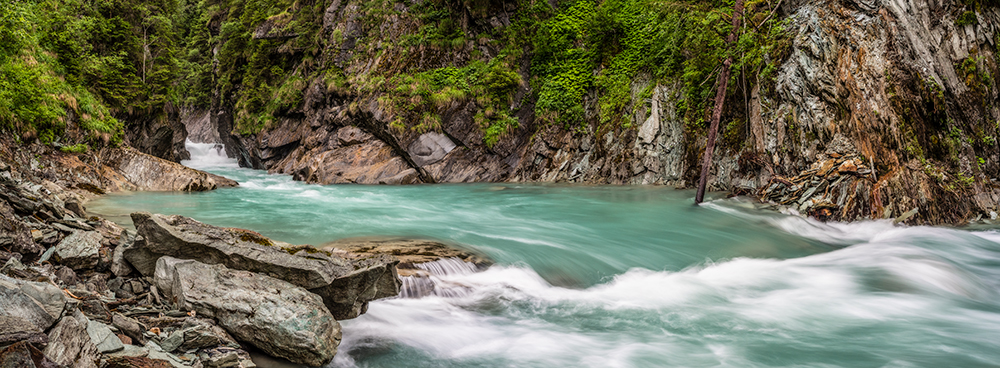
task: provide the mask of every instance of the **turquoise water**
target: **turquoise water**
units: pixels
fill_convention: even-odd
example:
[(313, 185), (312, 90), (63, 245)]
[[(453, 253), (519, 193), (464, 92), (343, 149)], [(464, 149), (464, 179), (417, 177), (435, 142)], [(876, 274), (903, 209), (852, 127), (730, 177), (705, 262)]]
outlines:
[(485, 254), (498, 263), (481, 273), (440, 276), (440, 281), (465, 287), (469, 292), (457, 297), (381, 300), (371, 304), (368, 314), (343, 322), (344, 340), (331, 367), (983, 367), (1000, 365), (1000, 232), (893, 226), (889, 223), (827, 224), (752, 209), (748, 204), (723, 199), (692, 207), (693, 192), (654, 187), (613, 187), (501, 184), (393, 186), (314, 186), (291, 181), (289, 177), (238, 168), (203, 145), (191, 146), (196, 160), (186, 164), (239, 180), (241, 187), (202, 193), (141, 193), (108, 195), (88, 204), (88, 210), (125, 223), (131, 209), (183, 215), (216, 225), (249, 228), (276, 239), (293, 243), (318, 244), (349, 237), (394, 236), (436, 239)]

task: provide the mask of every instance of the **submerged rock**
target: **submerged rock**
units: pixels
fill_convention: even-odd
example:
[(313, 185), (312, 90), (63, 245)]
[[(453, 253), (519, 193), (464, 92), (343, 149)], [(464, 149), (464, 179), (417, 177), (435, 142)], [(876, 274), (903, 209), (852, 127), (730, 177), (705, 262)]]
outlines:
[(146, 275), (150, 274), (149, 264), (164, 255), (184, 259), (190, 259), (209, 264), (221, 264), (231, 269), (256, 272), (283, 280), (310, 290), (322, 297), (329, 311), (338, 319), (354, 318), (365, 311), (369, 300), (398, 295), (400, 285), (395, 270), (398, 260), (386, 255), (371, 255), (348, 259), (308, 246), (296, 246), (271, 240), (257, 233), (248, 230), (210, 226), (182, 216), (166, 216), (139, 212), (131, 214), (141, 240), (137, 239), (130, 248), (124, 250), (124, 255), (136, 269)]
[(328, 311), (320, 297), (302, 288), (272, 277), (245, 271), (233, 270), (219, 264), (209, 265), (192, 260), (185, 260), (169, 257), (161, 257), (157, 262), (154, 281), (168, 299), (174, 300), (183, 309), (195, 310), (199, 315), (213, 318), (227, 331), (237, 339), (248, 343), (271, 355), (284, 358), (296, 363), (314, 366), (320, 366), (330, 361), (336, 353), (341, 337), (340, 325)]

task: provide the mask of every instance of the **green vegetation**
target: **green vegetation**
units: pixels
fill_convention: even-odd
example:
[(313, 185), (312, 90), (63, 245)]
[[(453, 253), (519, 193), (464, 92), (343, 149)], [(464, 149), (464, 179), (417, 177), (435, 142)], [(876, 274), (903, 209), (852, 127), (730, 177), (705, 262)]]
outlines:
[(970, 10), (964, 12), (957, 17), (955, 21), (955, 25), (960, 27), (964, 26), (977, 24), (978, 20), (975, 11)]

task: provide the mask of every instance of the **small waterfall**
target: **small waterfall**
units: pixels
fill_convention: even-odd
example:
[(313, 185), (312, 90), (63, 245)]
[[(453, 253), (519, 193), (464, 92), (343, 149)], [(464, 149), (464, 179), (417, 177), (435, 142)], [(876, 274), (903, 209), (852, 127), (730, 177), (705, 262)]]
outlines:
[(226, 155), (225, 146), (218, 143), (197, 143), (187, 140), (184, 144), (191, 155), (190, 160), (185, 160), (180, 163), (191, 168), (199, 169), (228, 167), (239, 167), (236, 159), (230, 158)]
[(479, 266), (454, 257), (414, 265), (425, 272), (410, 276), (401, 276), (402, 283), (400, 295), (401, 298), (419, 298), (427, 296), (458, 297), (468, 295), (471, 290), (468, 286), (447, 280), (447, 276), (464, 275), (471, 274), (479, 271)]

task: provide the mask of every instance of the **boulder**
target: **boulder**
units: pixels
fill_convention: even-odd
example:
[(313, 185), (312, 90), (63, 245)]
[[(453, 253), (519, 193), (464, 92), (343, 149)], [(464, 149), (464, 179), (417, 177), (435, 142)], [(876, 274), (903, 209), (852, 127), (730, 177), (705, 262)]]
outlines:
[(165, 256), (158, 259), (154, 279), (155, 283), (168, 299), (175, 301), (181, 309), (194, 310), (201, 316), (215, 319), (219, 325), (239, 340), (248, 343), (273, 356), (284, 358), (295, 363), (313, 366), (320, 366), (330, 361), (335, 354), (340, 341), (340, 325), (328, 311), (320, 297), (302, 288), (275, 278), (251, 272), (231, 269), (219, 264), (210, 265), (192, 260), (184, 260)]
[(68, 316), (61, 319), (49, 333), (49, 342), (44, 351), (45, 356), (60, 365), (76, 368), (96, 368), (99, 357), (98, 347), (93, 344), (87, 331), (88, 319), (78, 312), (76, 316)]
[(369, 301), (378, 298), (398, 295), (400, 283), (394, 267), (399, 261), (387, 255), (371, 255), (348, 259), (308, 246), (296, 246), (271, 240), (257, 233), (241, 229), (216, 227), (204, 224), (182, 216), (165, 216), (139, 212), (131, 214), (140, 238), (124, 251), (124, 256), (139, 271), (145, 275), (149, 274), (149, 263), (163, 255), (184, 259), (190, 259), (209, 264), (221, 264), (231, 269), (250, 271), (274, 277), (308, 289), (321, 296), (330, 312), (338, 319), (354, 318), (365, 310)]
[(104, 239), (100, 233), (91, 231), (74, 231), (73, 233), (62, 240), (55, 248), (55, 260), (60, 263), (75, 270), (91, 269), (97, 266), (100, 262), (100, 255), (101, 241)]

